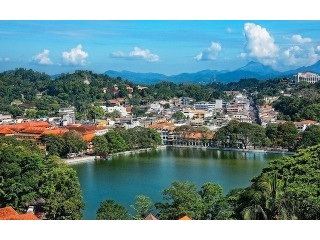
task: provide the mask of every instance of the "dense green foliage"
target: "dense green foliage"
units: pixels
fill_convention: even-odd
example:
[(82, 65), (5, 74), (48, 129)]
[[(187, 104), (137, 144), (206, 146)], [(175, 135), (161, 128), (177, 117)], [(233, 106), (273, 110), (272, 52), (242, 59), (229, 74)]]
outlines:
[(136, 195), (136, 200), (135, 204), (131, 205), (130, 207), (135, 211), (136, 215), (132, 216), (133, 219), (138, 220), (142, 220), (146, 218), (151, 212), (151, 215), (154, 211), (154, 205), (151, 199), (148, 197), (144, 195), (138, 195), (137, 197)]
[(18, 141), (10, 137), (0, 137), (0, 176), (3, 178), (0, 195), (0, 207), (11, 206), (15, 209), (22, 212), (30, 205), (35, 205), (41, 208), (44, 212), (47, 219), (82, 219), (81, 211), (84, 207), (82, 200), (82, 196), (78, 179), (75, 171), (63, 163), (58, 157), (52, 156), (48, 156), (33, 143), (24, 141)]
[(320, 180), (319, 168), (320, 152), (320, 144), (300, 151), (293, 156), (280, 159), (274, 160), (263, 171), (261, 175), (253, 180), (253, 184), (245, 190), (244, 194), (240, 198), (243, 216), (248, 219), (319, 219), (320, 199), (319, 186)]
[(230, 121), (227, 126), (220, 128), (216, 133), (214, 137), (214, 141), (216, 146), (223, 147), (230, 147), (234, 148), (241, 147), (246, 149), (248, 145), (254, 146), (254, 148), (258, 146), (259, 147), (266, 145), (266, 133), (265, 129), (261, 126), (256, 124), (243, 123), (236, 121)]
[(302, 138), (300, 142), (299, 143), (299, 147), (304, 148), (312, 146), (319, 144), (320, 144), (320, 126), (314, 125), (312, 125), (308, 127), (307, 128), (302, 134)]
[(183, 112), (179, 111), (176, 111), (172, 116), (172, 118), (176, 120), (180, 120), (185, 119), (185, 114), (184, 116)]
[[(133, 87), (133, 93), (130, 94), (129, 103), (135, 106), (139, 106), (152, 101), (184, 96), (193, 98), (198, 100), (212, 101), (217, 98), (224, 98), (226, 97), (222, 91), (215, 88), (196, 84), (176, 84), (165, 81), (154, 85), (149, 85), (147, 89), (138, 90), (137, 85), (121, 78), (112, 78), (103, 74), (96, 74), (91, 71), (82, 71), (78, 70), (71, 74), (62, 74), (52, 80), (49, 75), (20, 68), (13, 71), (7, 71), (0, 74), (0, 112), (4, 112), (9, 113), (15, 116), (26, 114), (31, 118), (42, 116), (55, 116), (59, 107), (67, 107), (71, 105), (76, 107), (77, 115), (78, 118), (89, 119), (94, 120), (104, 114), (99, 107), (92, 107), (92, 103), (100, 107), (102, 102), (119, 97), (128, 97), (129, 91), (125, 88), (128, 86)], [(9, 105), (15, 100), (19, 100), (23, 102), (35, 104), (36, 110), (27, 110), (17, 105)], [(105, 88), (112, 89), (116, 84), (119, 91), (115, 94), (108, 92), (104, 93), (102, 89)], [(132, 111), (139, 114), (136, 107)], [(113, 113), (110, 117), (116, 117)], [(87, 79), (89, 84), (84, 83)], [(37, 97), (40, 92), (41, 96)]]
[(129, 216), (129, 215), (127, 211), (124, 206), (121, 205), (116, 203), (112, 200), (106, 200), (100, 203), (100, 207), (97, 212), (97, 220), (128, 220)]
[(297, 144), (296, 140), (298, 136), (298, 131), (295, 126), (293, 122), (288, 121), (280, 124), (274, 124), (272, 123), (267, 125), (266, 129), (259, 125), (255, 124), (243, 123), (236, 121), (230, 121), (227, 126), (220, 128), (215, 134), (214, 138), (215, 146), (224, 147), (239, 148), (247, 148), (247, 146), (260, 147), (266, 146), (267, 147), (271, 146), (275, 147), (279, 146), (291, 150), (295, 149)]
[(95, 149), (95, 153), (102, 152), (107, 152), (114, 153), (132, 150), (138, 149), (149, 148), (155, 148), (159, 145), (161, 145), (162, 141), (159, 133), (155, 130), (141, 127), (136, 127), (127, 130), (119, 128), (106, 133), (104, 136), (94, 137), (93, 142)]
[(50, 134), (46, 135), (43, 136), (42, 140), (46, 146), (47, 153), (51, 155), (64, 156), (69, 153), (78, 153), (83, 151), (86, 150), (87, 146), (87, 142), (84, 141), (81, 134), (73, 130), (70, 131), (65, 133), (62, 137)]

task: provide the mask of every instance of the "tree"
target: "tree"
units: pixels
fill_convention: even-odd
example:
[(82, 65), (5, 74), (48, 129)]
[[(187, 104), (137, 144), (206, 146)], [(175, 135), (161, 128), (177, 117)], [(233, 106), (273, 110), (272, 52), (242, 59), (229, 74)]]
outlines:
[(308, 126), (306, 130), (302, 133), (302, 138), (299, 144), (302, 148), (304, 148), (316, 145), (320, 143), (320, 126), (314, 125), (310, 125), (312, 126)]
[(163, 105), (164, 109), (169, 109), (170, 108), (170, 104), (168, 103), (166, 103)]
[(302, 109), (301, 116), (303, 118), (307, 120), (309, 120), (320, 121), (320, 104), (312, 104)]
[(288, 148), (289, 150), (293, 149), (295, 145), (295, 141), (298, 135), (298, 131), (293, 122), (289, 121), (284, 123), (279, 124), (277, 129), (278, 131), (277, 136), (278, 134), (278, 142), (280, 146)]
[(265, 129), (261, 126), (257, 124), (252, 124), (250, 127), (250, 140), (254, 147), (255, 148), (257, 146), (261, 147), (264, 143), (264, 141), (266, 137)]
[(24, 212), (29, 205), (34, 205), (38, 207), (39, 203), (47, 219), (82, 219), (81, 211), (84, 205), (82, 201), (82, 196), (78, 179), (75, 171), (62, 162), (60, 158), (56, 156), (46, 156), (44, 151), (33, 145), (24, 141), (18, 141), (10, 137), (0, 137), (0, 171), (1, 181), (0, 207), (11, 206), (20, 212)]
[(126, 143), (118, 131), (110, 131), (104, 135), (107, 140), (108, 144), (109, 151), (112, 153), (115, 153), (125, 151), (129, 148), (128, 147)]
[(108, 117), (109, 117), (113, 119), (118, 118), (122, 117), (121, 116), (121, 112), (118, 110), (113, 110), (115, 111), (111, 112), (105, 114), (107, 118)]
[(108, 148), (108, 144), (107, 139), (103, 136), (95, 136), (92, 140), (92, 142), (94, 146), (94, 151), (96, 154), (101, 153), (107, 153), (109, 149)]
[(87, 145), (87, 143), (82, 139), (82, 135), (79, 133), (73, 130), (72, 130), (68, 132), (66, 132), (63, 136), (63, 138), (65, 142), (65, 145), (64, 150), (65, 154), (70, 153), (78, 153), (86, 149)]
[(65, 142), (63, 138), (62, 137), (51, 134), (45, 134), (42, 138), (43, 141), (46, 146), (46, 150), (50, 155), (54, 155), (61, 156), (64, 154)]
[(196, 186), (187, 182), (173, 182), (169, 189), (164, 189), (162, 193), (165, 203), (156, 203), (155, 205), (158, 211), (159, 211), (158, 215), (159, 215), (161, 219), (171, 220), (175, 220), (180, 218), (186, 215), (194, 219), (200, 219), (203, 214), (202, 206), (202, 202), (200, 197), (196, 190)]
[(154, 209), (154, 204), (153, 204), (151, 199), (148, 197), (144, 195), (138, 195), (137, 197), (136, 195), (136, 200), (135, 204), (130, 206), (135, 212), (136, 214), (137, 215), (133, 216), (133, 219), (138, 220), (142, 220), (146, 218), (150, 213), (153, 213)]
[(27, 109), (26, 108), (25, 113), (26, 118), (31, 119), (35, 119), (37, 114), (36, 110), (32, 109)]
[(82, 194), (77, 176), (76, 171), (71, 168), (67, 167), (62, 167), (58, 168), (54, 168), (49, 172), (43, 175), (40, 183), (41, 185), (39, 192), (41, 196), (45, 198), (45, 205), (44, 207), (47, 218), (55, 220), (78, 220), (82, 218), (81, 210), (84, 209), (84, 204), (82, 201)]
[(184, 116), (183, 112), (179, 111), (176, 111), (172, 116), (172, 118), (176, 120), (180, 120), (185, 119), (185, 114)]
[(220, 185), (218, 184), (208, 182), (204, 184), (201, 188), (199, 192), (199, 194), (202, 200), (203, 210), (202, 214), (201, 219), (214, 219), (216, 206), (221, 199), (222, 197), (222, 189)]
[(127, 211), (124, 206), (121, 205), (112, 200), (106, 200), (100, 203), (100, 207), (97, 212), (97, 220), (128, 220), (129, 216)]
[(274, 123), (269, 123), (266, 128), (266, 137), (269, 138), (273, 146), (274, 144), (275, 146), (277, 139), (277, 133), (278, 133), (277, 129), (278, 125)]
[(88, 114), (89, 118), (94, 120), (94, 123), (97, 118), (102, 118), (104, 115), (105, 114), (103, 108), (102, 108), (98, 106), (95, 106), (90, 109)]

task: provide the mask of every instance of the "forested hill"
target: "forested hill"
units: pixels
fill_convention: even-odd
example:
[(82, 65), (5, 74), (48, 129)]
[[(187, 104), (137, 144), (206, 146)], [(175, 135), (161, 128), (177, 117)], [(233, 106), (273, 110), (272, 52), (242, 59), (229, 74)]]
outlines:
[[(99, 105), (110, 99), (128, 97), (129, 103), (134, 106), (139, 106), (146, 102), (151, 102), (157, 100), (168, 100), (174, 97), (189, 97), (193, 98), (197, 101), (213, 101), (216, 99), (228, 99), (224, 91), (236, 90), (241, 91), (245, 89), (248, 93), (258, 91), (261, 99), (264, 95), (275, 95), (279, 94), (281, 90), (285, 90), (287, 86), (286, 81), (280, 78), (266, 81), (262, 81), (255, 79), (243, 79), (239, 81), (226, 84), (220, 83), (213, 83), (205, 85), (186, 83), (177, 84), (165, 81), (155, 84), (147, 85), (147, 88), (138, 90), (137, 84), (120, 78), (113, 78), (103, 74), (97, 74), (90, 71), (76, 71), (70, 74), (61, 74), (54, 79), (46, 74), (20, 68), (12, 71), (7, 71), (0, 74), (0, 112), (12, 114), (13, 116), (24, 115), (24, 110), (19, 106), (10, 104), (16, 100), (30, 104), (35, 106), (39, 116), (49, 116), (61, 107), (67, 107), (71, 105), (76, 107), (78, 114), (83, 114), (87, 110), (91, 108), (92, 104)], [(119, 87), (116, 95), (111, 91), (115, 84)], [(134, 89), (131, 95), (127, 89), (128, 85)], [(104, 87), (109, 89), (106, 93), (102, 92)]]

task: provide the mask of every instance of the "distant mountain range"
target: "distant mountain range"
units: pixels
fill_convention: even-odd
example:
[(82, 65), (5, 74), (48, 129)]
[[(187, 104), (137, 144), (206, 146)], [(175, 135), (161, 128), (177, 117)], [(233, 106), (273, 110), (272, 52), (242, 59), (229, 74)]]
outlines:
[(160, 82), (165, 80), (176, 83), (196, 83), (205, 84), (213, 81), (214, 79), (218, 82), (226, 83), (238, 81), (245, 78), (254, 78), (264, 80), (271, 78), (278, 77), (289, 77), (298, 72), (302, 72), (309, 71), (317, 73), (320, 73), (320, 61), (311, 66), (301, 67), (300, 68), (284, 72), (280, 72), (275, 70), (271, 67), (262, 64), (257, 62), (252, 61), (242, 67), (232, 71), (205, 70), (193, 73), (180, 73), (182, 74), (168, 76), (163, 74), (155, 73), (141, 73), (126, 71), (122, 71), (120, 72), (111, 70), (104, 72), (111, 77), (120, 77), (123, 79), (127, 79), (135, 83), (140, 84), (152, 84)]

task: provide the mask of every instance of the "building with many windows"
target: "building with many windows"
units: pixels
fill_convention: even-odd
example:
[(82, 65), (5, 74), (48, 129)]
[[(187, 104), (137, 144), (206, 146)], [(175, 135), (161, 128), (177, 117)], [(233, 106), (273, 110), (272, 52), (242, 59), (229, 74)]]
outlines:
[(318, 82), (319, 80), (320, 82), (320, 75), (319, 75), (315, 73), (307, 72), (302, 73), (300, 72), (298, 73), (296, 74), (298, 75), (294, 75), (294, 83), (296, 84), (300, 82), (305, 82), (313, 84)]

